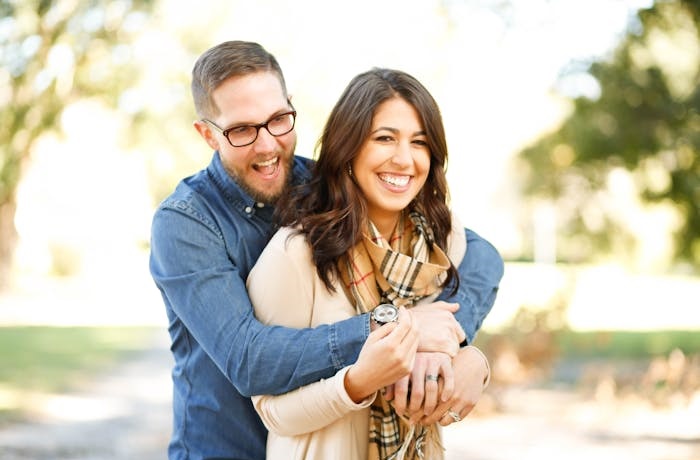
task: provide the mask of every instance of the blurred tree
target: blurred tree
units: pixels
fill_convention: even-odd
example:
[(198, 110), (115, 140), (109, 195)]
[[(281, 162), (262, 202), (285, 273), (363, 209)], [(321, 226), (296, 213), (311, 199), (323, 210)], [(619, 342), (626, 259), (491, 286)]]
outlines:
[(526, 194), (535, 199), (555, 202), (559, 219), (559, 258), (566, 260), (585, 260), (604, 250), (621, 249), (629, 250), (633, 244), (630, 233), (623, 230), (630, 226), (606, 204), (605, 188), (615, 170), (629, 170), (639, 196), (647, 203), (665, 203), (680, 217), (675, 239), (676, 259), (696, 265), (700, 260), (700, 127), (700, 0), (657, 0), (652, 7), (640, 11), (611, 59), (593, 63), (575, 77), (593, 82), (594, 93), (573, 98), (571, 113), (556, 131), (545, 136), (518, 154), (525, 172)]
[(63, 109), (78, 98), (98, 97), (111, 106), (116, 106), (124, 89), (129, 87), (138, 71), (131, 59), (133, 38), (141, 31), (156, 0), (28, 0), (22, 1), (0, 0), (0, 286), (6, 279), (16, 239), (14, 223), (17, 188), (33, 146), (43, 132), (60, 129), (59, 122)]

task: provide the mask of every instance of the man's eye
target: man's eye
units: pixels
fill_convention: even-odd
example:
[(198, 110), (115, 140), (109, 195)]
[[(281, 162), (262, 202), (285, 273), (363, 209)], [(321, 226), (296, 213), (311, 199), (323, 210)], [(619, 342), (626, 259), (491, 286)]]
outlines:
[(249, 132), (251, 128), (250, 126), (244, 126), (246, 125), (242, 126), (236, 127), (231, 128), (229, 132), (232, 134), (236, 135), (245, 134)]
[(275, 117), (268, 122), (277, 124), (280, 123), (285, 122), (288, 116), (289, 115), (282, 115)]

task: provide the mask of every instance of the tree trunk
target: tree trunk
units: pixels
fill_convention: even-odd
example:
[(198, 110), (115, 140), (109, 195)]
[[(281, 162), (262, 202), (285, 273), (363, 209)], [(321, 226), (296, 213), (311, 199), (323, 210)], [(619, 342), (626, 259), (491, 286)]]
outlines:
[(17, 232), (14, 224), (14, 220), (16, 211), (16, 202), (15, 197), (11, 195), (8, 200), (0, 204), (0, 290), (6, 289), (9, 285), (15, 245), (17, 241)]

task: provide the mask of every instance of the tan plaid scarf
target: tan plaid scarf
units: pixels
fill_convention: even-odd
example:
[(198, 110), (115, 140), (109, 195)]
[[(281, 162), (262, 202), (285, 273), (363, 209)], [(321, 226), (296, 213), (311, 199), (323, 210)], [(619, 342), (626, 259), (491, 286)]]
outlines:
[[(412, 210), (407, 221), (403, 216), (389, 242), (385, 240), (370, 221), (368, 234), (363, 236), (363, 240), (349, 251), (347, 256), (338, 263), (346, 291), (352, 296), (359, 314), (369, 311), (377, 305), (388, 302), (398, 306), (410, 307), (422, 298), (435, 292), (440, 288), (450, 264), (448, 257), (434, 242), (433, 234), (422, 215)], [(369, 456), (369, 460), (382, 460), (423, 459), (436, 460), (443, 459), (443, 451), (437, 424), (426, 427), (421, 425), (409, 425), (406, 418), (399, 417), (389, 403), (379, 394), (371, 408)]]

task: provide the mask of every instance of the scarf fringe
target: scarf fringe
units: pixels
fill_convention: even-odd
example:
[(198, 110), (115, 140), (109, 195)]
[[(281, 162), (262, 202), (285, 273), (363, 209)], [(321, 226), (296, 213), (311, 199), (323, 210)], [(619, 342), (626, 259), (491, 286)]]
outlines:
[[(407, 451), (413, 439), (415, 432), (415, 425), (411, 425), (407, 434), (401, 447), (397, 452), (394, 458), (397, 460), (404, 460)], [(423, 457), (422, 453), (419, 453), (418, 446), (416, 450), (420, 459)]]

